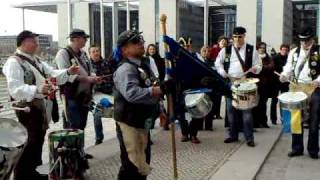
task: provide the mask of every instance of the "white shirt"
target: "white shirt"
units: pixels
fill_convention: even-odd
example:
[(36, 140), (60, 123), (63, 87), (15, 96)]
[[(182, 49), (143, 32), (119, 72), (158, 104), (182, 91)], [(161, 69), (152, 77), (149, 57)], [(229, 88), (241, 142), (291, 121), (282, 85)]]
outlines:
[[(230, 64), (228, 72), (229, 76), (231, 76), (233, 78), (240, 78), (242, 77), (244, 73), (240, 62), (235, 51), (234, 47), (231, 48), (231, 53), (229, 61), (230, 61)], [(226, 78), (227, 76), (227, 74), (224, 69), (224, 64), (226, 52), (226, 48), (222, 48), (224, 49), (221, 49), (216, 59), (215, 64), (217, 71), (220, 75)], [(253, 47), (252, 66), (257, 68), (256, 74), (259, 74), (262, 68), (262, 62), (258, 54), (255, 49)], [(246, 48), (247, 44), (246, 44), (240, 48), (239, 53), (242, 59), (245, 60)]]
[[(20, 101), (25, 100), (30, 103), (34, 98), (39, 98), (44, 97), (40, 94), (37, 94), (37, 86), (44, 84), (44, 78), (38, 73), (33, 71), (35, 76), (36, 81), (36, 85), (31, 85), (25, 84), (24, 79), (24, 71), (15, 56), (10, 56), (7, 60), (3, 67), (3, 72), (6, 77), (7, 81), (8, 91), (10, 95), (16, 100)], [(36, 62), (37, 66), (46, 74), (56, 78), (58, 84), (63, 84), (68, 81), (67, 69), (61, 70), (55, 70), (50, 66), (46, 63), (41, 61), (39, 64), (35, 57), (25, 53), (18, 49), (17, 48), (16, 52)], [(31, 69), (33, 67), (27, 61), (21, 60), (20, 62)]]
[(149, 57), (150, 68), (157, 79), (158, 77), (159, 79), (159, 72), (155, 62), (154, 57), (153, 59), (150, 55)]
[[(295, 76), (298, 80), (298, 83), (311, 83), (312, 81), (312, 79), (310, 75), (310, 71), (308, 59), (306, 61), (306, 59), (310, 52), (310, 49), (305, 51), (303, 47), (300, 47), (300, 55), (297, 54), (299, 53), (296, 53), (297, 48), (292, 49), (289, 53), (286, 65), (283, 67), (283, 71), (281, 74), (287, 77), (293, 77), (293, 74), (292, 74), (294, 71), (294, 78)], [(302, 63), (303, 63), (305, 62), (301, 71), (299, 75), (299, 68)], [(314, 81), (320, 82), (320, 78), (318, 75), (318, 78)], [(296, 62), (296, 66), (294, 68), (294, 62)], [(299, 76), (299, 77), (296, 76), (300, 75)]]

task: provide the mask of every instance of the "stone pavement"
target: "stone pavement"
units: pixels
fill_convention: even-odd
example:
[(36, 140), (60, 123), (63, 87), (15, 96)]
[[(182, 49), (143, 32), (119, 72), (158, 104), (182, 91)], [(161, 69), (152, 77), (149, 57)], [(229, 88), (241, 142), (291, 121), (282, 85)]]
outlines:
[(303, 156), (292, 158), (288, 158), (287, 154), (291, 147), (291, 135), (287, 134), (283, 134), (280, 138), (275, 147), (268, 157), (256, 178), (258, 180), (271, 180), (269, 179), (276, 180), (315, 180), (319, 179), (320, 175), (320, 161), (318, 160), (311, 159), (308, 155), (306, 148), (307, 146), (307, 142), (308, 130), (305, 130), (304, 137), (305, 151)]
[[(201, 141), (201, 144), (193, 144), (190, 142), (180, 142), (180, 130), (176, 131), (177, 158), (178, 162), (178, 171), (179, 179), (187, 180), (202, 179), (209, 179), (214, 171), (215, 172), (227, 158), (241, 146), (242, 142), (230, 144), (224, 144), (223, 141), (225, 133), (222, 120), (214, 120), (214, 131), (200, 131), (198, 136)], [(87, 152), (92, 152), (93, 155), (98, 157), (100, 159), (90, 162), (91, 167), (87, 175), (87, 179), (104, 180), (108, 179), (109, 180), (116, 179), (119, 167), (120, 167), (119, 148), (116, 140), (113, 139), (102, 144), (103, 148), (97, 150), (98, 146), (93, 148), (89, 148)], [(152, 146), (152, 160), (151, 165), (154, 169), (148, 179), (153, 180), (173, 179), (172, 176), (172, 168), (171, 140), (170, 131), (158, 130), (152, 137), (152, 141), (155, 143)], [(111, 153), (107, 153), (111, 147)], [(106, 157), (102, 158), (104, 154)]]

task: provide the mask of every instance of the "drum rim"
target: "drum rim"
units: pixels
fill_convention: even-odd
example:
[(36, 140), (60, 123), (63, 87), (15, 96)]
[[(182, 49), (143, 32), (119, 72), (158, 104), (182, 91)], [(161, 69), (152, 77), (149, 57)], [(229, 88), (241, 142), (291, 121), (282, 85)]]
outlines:
[(23, 146), (27, 141), (28, 137), (28, 133), (26, 128), (19, 122), (13, 119), (7, 118), (2, 118), (1, 116), (0, 121), (0, 123), (6, 121), (12, 124), (12, 121), (16, 126), (17, 124), (17, 127), (21, 128), (22, 132), (24, 133), (21, 133), (25, 136), (23, 138), (23, 143), (13, 147), (5, 146), (5, 144), (1, 144), (0, 142), (0, 146), (6, 148), (17, 148)]
[[(281, 94), (277, 97), (281, 103), (299, 103), (305, 101), (307, 101), (308, 97), (308, 96), (305, 92), (299, 91), (293, 91), (295, 92), (289, 91), (291, 92), (285, 92)], [(305, 96), (304, 98), (299, 100), (300, 101), (289, 101), (285, 100), (282, 98), (281, 98), (283, 94), (287, 94), (289, 93), (301, 93)]]
[[(200, 102), (202, 98), (203, 98), (208, 94), (202, 93), (195, 93), (193, 94), (186, 94), (184, 100), (185, 98), (185, 103), (186, 107), (190, 108), (196, 105)], [(187, 96), (195, 96), (196, 94), (198, 98), (199, 97), (198, 99), (194, 101), (195, 102), (188, 105), (186, 100), (187, 98)]]

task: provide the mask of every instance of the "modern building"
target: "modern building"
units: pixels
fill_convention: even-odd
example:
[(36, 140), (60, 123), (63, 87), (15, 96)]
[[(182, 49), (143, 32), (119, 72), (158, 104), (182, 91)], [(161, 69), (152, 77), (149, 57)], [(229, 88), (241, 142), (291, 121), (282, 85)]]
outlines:
[[(13, 35), (15, 36), (0, 36), (0, 55), (3, 56), (8, 56), (12, 54), (15, 50), (17, 46), (17, 42), (16, 40), (17, 36)], [(46, 52), (52, 48), (53, 47), (52, 44), (52, 35), (40, 34), (38, 38), (39, 40), (39, 47), (41, 52)]]
[[(161, 44), (160, 37), (160, 25), (159, 18), (161, 14), (167, 14), (167, 34), (172, 37), (177, 39), (181, 36), (190, 36), (193, 41), (193, 49), (198, 50), (204, 45), (211, 45), (216, 42), (217, 38), (222, 35), (230, 37), (235, 26), (244, 26), (247, 30), (247, 41), (252, 44), (256, 44), (257, 41), (264, 41), (271, 47), (278, 49), (282, 43), (286, 43), (290, 44), (296, 41), (296, 37), (298, 30), (303, 26), (308, 25), (312, 27), (319, 38), (320, 16), (319, 0), (102, 0), (60, 0), (53, 0), (33, 3), (32, 2), (15, 5), (18, 8), (29, 9), (54, 13), (58, 13), (58, 31), (59, 47), (64, 47), (67, 43), (67, 36), (71, 28), (82, 28), (91, 35), (90, 44), (100, 44), (104, 49), (106, 56), (110, 55), (118, 37), (119, 33), (127, 29), (136, 29), (143, 32), (146, 44), (152, 43)], [(103, 37), (104, 41), (99, 40)], [(103, 34), (100, 32), (103, 28)]]

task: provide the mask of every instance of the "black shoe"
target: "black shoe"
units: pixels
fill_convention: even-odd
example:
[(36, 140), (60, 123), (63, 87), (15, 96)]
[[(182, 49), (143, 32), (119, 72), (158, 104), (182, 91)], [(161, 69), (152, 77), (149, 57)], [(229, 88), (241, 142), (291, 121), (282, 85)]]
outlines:
[(247, 144), (247, 146), (251, 147), (255, 147), (255, 145), (254, 141), (248, 141)]
[(293, 151), (292, 151), (288, 153), (288, 157), (302, 156), (303, 154), (303, 152)]
[(277, 125), (277, 120), (272, 120), (272, 124), (275, 125)]
[(95, 145), (98, 145), (102, 143), (104, 141), (102, 140), (96, 140), (95, 143)]
[(182, 135), (181, 140), (179, 141), (184, 142), (190, 141), (188, 140), (190, 139), (186, 136)]
[(214, 118), (217, 119), (224, 119), (219, 115), (218, 115)]
[(318, 154), (309, 154), (310, 158), (314, 159), (318, 159), (318, 157), (319, 159)]
[(85, 156), (86, 159), (93, 159), (93, 156), (90, 154), (86, 153)]
[(226, 138), (224, 141), (224, 143), (228, 143), (237, 142), (239, 140), (235, 138)]

